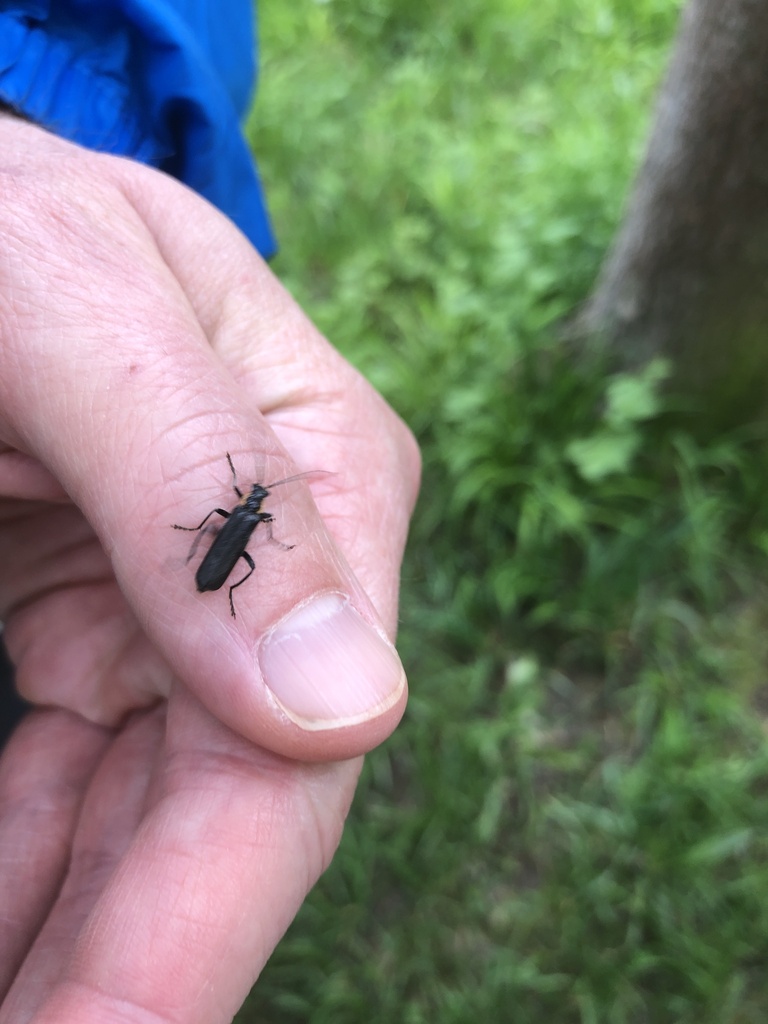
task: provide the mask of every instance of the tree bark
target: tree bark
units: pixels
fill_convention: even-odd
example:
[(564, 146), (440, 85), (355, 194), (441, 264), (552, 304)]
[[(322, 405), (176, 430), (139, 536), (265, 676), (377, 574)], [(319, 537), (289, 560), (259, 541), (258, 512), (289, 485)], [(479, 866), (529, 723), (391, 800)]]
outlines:
[(703, 399), (714, 424), (730, 424), (768, 416), (768, 0), (689, 0), (683, 15), (646, 152), (622, 223), (582, 319), (582, 326), (605, 337), (625, 365), (638, 365), (654, 355), (667, 355), (673, 363), (675, 390)]

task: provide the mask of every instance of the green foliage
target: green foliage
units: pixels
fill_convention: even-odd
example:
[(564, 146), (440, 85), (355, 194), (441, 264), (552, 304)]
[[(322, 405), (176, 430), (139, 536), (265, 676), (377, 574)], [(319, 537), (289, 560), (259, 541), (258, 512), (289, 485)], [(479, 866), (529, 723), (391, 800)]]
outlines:
[(672, 0), (424, 0), (297, 0), (292, 5), (262, 4), (263, 73), (251, 130), (283, 248), (275, 268), (336, 345), (368, 374), (417, 433), (424, 452), (424, 485), (404, 572), (401, 647), (414, 689), (406, 721), (391, 741), (369, 758), (342, 848), (271, 962), (239, 1020), (305, 1024), (514, 1022), (695, 1024), (763, 1020), (768, 998), (761, 958), (768, 941), (768, 756), (765, 739), (765, 666), (768, 655), (768, 461), (763, 438), (743, 435), (700, 440), (687, 433), (660, 390), (668, 368), (657, 362), (633, 374), (611, 375), (595, 353), (572, 351), (558, 325), (587, 295), (621, 210), (679, 8)]
[(662, 410), (658, 386), (668, 376), (669, 368), (662, 360), (653, 360), (639, 372), (617, 374), (607, 387), (605, 409), (599, 425), (589, 436), (571, 441), (566, 448), (566, 453), (583, 479), (589, 482), (597, 482), (611, 475), (628, 471), (635, 455), (642, 445), (643, 434), (639, 427), (642, 422), (651, 419)]

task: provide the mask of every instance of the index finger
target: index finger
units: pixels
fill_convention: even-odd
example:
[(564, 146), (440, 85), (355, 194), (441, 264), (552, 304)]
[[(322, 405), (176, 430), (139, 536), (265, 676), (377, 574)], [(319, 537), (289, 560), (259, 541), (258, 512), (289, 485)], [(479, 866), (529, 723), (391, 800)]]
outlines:
[[(36, 1023), (76, 1024), (119, 1019), (144, 1024), (166, 1021), (206, 1024), (231, 1020), (312, 885), (329, 862), (339, 840), (357, 776), (357, 763), (307, 765), (270, 755), (230, 734), (187, 695), (173, 695), (169, 707), (169, 758), (145, 821), (96, 902), (84, 927), (69, 937), (67, 967), (59, 972), (34, 1017)], [(81, 841), (95, 857), (114, 842), (98, 819), (85, 826)], [(102, 774), (100, 788), (120, 790), (121, 779)], [(33, 1003), (41, 994), (31, 991), (25, 997)]]

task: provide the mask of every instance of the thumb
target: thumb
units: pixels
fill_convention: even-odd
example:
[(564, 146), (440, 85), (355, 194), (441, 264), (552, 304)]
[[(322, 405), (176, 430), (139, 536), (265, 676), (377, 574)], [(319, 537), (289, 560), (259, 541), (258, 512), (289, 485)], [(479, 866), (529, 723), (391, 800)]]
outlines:
[[(374, 611), (329, 534), (312, 499), (311, 488), (337, 487), (332, 478), (289, 479), (283, 484), (266, 486), (260, 482), (296, 469), (279, 450), (266, 422), (251, 413), (250, 436), (257, 451), (191, 465), (172, 488), (175, 493), (190, 491), (193, 498), (177, 505), (189, 509), (187, 521), (205, 528), (213, 517), (224, 524), (212, 542), (205, 536), (185, 572), (174, 559), (165, 558), (163, 569), (173, 583), (173, 633), (184, 640), (173, 660), (179, 674), (221, 720), (269, 748), (294, 757), (348, 757), (382, 740), (400, 719), (406, 681), (398, 659)], [(240, 486), (235, 464), (259, 464), (270, 469), (251, 473), (258, 481)], [(154, 615), (147, 622), (147, 631), (155, 631)], [(192, 565), (199, 562), (193, 587)]]
[[(218, 360), (185, 295), (135, 210), (115, 190), (92, 188), (85, 201), (79, 178), (76, 203), (61, 197), (67, 176), (59, 178), (56, 213), (33, 238), (18, 229), (16, 305), (25, 315), (12, 317), (6, 340), (36, 371), (7, 374), (0, 387), (11, 438), (42, 461), (81, 509), (107, 553), (127, 606), (112, 613), (137, 620), (165, 664), (219, 719), (248, 738), (280, 754), (300, 759), (346, 759), (372, 748), (392, 731), (403, 711), (406, 687), (402, 666), (375, 613), (319, 515), (311, 493), (343, 484), (343, 466), (294, 465), (268, 425)], [(173, 526), (198, 527), (215, 508), (233, 546), (215, 567), (222, 592), (199, 592), (194, 581), (195, 561), (186, 566), (187, 540)], [(61, 639), (60, 667), (83, 637), (78, 635), (80, 590), (72, 589), (63, 600), (70, 635)], [(259, 493), (252, 489), (309, 469), (330, 469), (340, 475), (301, 480)], [(109, 686), (109, 670), (119, 656), (104, 637), (87, 641), (102, 646), (103, 686)], [(254, 492), (261, 495), (250, 511), (262, 517), (249, 538), (243, 511)], [(33, 628), (46, 628), (33, 599), (23, 611)], [(51, 699), (68, 707), (65, 668)], [(230, 612), (228, 589), (235, 584), (236, 618)], [(204, 535), (197, 557), (204, 557), (210, 540)], [(24, 211), (17, 208), (15, 226), (25, 223)], [(240, 482), (233, 482), (228, 453)]]

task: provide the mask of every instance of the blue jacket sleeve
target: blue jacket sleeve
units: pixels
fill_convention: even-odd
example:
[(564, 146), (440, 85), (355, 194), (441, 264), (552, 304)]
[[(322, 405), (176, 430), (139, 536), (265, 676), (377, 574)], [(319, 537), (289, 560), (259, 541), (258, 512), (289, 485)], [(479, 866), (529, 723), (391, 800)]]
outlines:
[(252, 0), (0, 0), (0, 98), (46, 128), (90, 148), (134, 158), (169, 172), (215, 204), (235, 222), (266, 258), (276, 249), (257, 173), (239, 123), (247, 108), (255, 71), (255, 32)]

